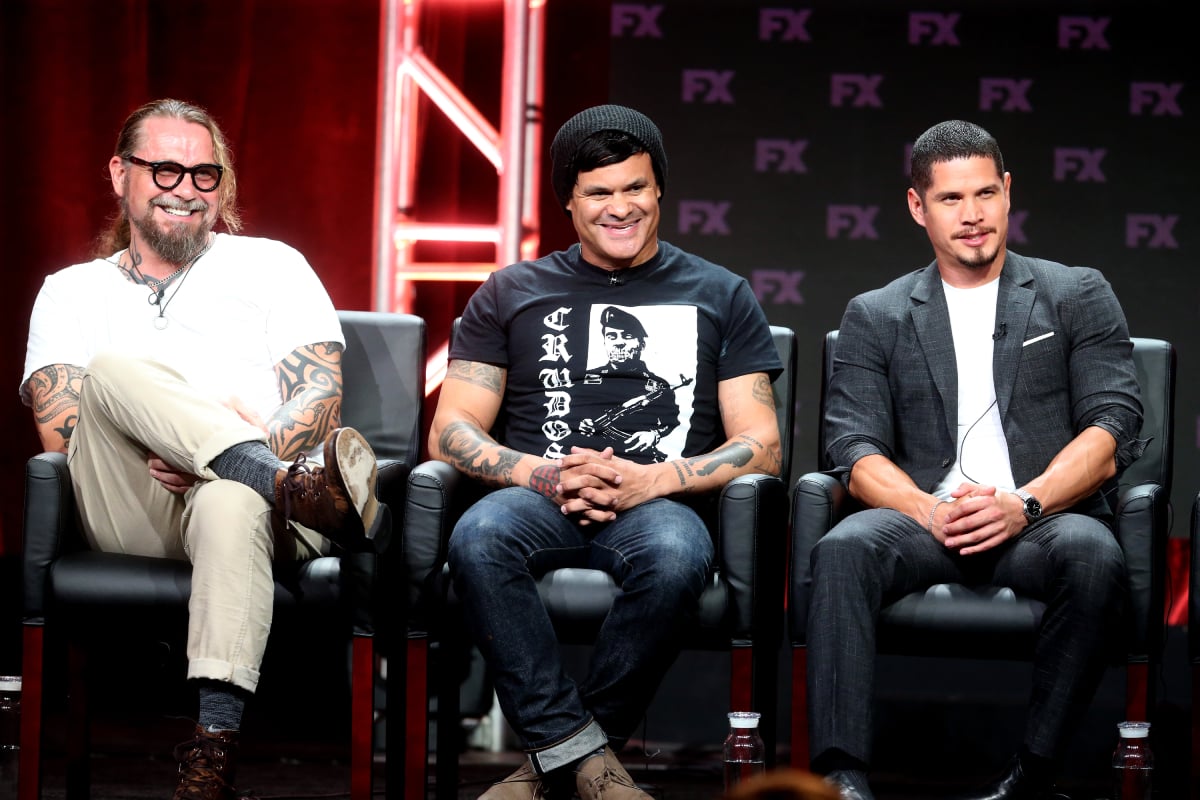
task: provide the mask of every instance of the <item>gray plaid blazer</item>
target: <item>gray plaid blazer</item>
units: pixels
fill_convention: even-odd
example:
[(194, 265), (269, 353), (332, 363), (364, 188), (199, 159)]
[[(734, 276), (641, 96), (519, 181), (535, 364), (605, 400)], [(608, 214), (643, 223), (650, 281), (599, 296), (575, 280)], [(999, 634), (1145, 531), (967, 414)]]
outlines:
[[(993, 363), (997, 401), (1017, 487), (1042, 473), (1054, 456), (1084, 428), (1095, 425), (1109, 431), (1116, 438), (1118, 472), (1140, 455), (1146, 444), (1138, 439), (1142, 411), (1125, 316), (1110, 285), (1099, 271), (1020, 256), (1009, 250), (999, 281)], [(957, 442), (957, 368), (946, 300), (936, 262), (850, 301), (840, 324), (824, 419), (828, 461), (847, 483), (853, 463), (868, 454), (882, 454), (898, 465), (923, 489), (930, 492), (955, 463)], [(1074, 509), (1097, 517), (1110, 514), (1103, 490)]]

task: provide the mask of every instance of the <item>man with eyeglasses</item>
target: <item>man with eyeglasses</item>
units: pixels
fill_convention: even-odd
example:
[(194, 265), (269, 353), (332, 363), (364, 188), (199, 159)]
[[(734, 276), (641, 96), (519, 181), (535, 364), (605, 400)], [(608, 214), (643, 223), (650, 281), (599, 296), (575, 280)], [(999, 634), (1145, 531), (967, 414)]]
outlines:
[[(207, 111), (176, 99), (147, 103), (127, 117), (108, 167), (120, 210), (101, 239), (95, 259), (48, 275), (33, 307), (21, 396), (32, 409), (44, 449), (66, 453), (85, 539), (94, 550), (190, 560), (193, 567), (187, 650), (189, 676), (199, 687), (199, 715), (191, 738), (181, 745), (176, 800), (233, 800), (234, 754), (244, 705), (256, 688), (271, 621), (274, 586), (271, 562), (312, 558), (328, 550), (331, 542), (355, 549), (375, 549), (383, 517), (375, 497), (376, 465), (371, 448), (357, 431), (340, 427), (343, 335), (331, 300), (303, 255), (278, 241), (234, 235), (239, 229), (235, 175), (224, 136)], [(213, 232), (219, 220), (227, 232)]]

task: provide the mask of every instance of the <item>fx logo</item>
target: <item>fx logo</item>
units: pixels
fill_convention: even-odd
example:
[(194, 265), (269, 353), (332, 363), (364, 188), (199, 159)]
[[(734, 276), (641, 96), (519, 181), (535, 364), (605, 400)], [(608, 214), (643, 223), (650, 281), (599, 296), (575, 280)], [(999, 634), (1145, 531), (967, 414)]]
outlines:
[(915, 45), (926, 44), (936, 46), (942, 45), (958, 47), (960, 43), (955, 30), (961, 14), (957, 13), (944, 14), (935, 12), (910, 12), (909, 16), (908, 37), (908, 45)]
[(878, 94), (878, 88), (884, 75), (842, 74), (835, 73), (831, 75), (831, 107), (843, 107), (849, 100), (852, 107), (867, 107), (882, 108), (883, 104)]
[(1177, 214), (1164, 215), (1142, 214), (1128, 214), (1126, 218), (1126, 244), (1128, 248), (1139, 249), (1144, 241), (1147, 249), (1178, 249), (1179, 245), (1173, 235), (1173, 229), (1179, 218)]
[(707, 104), (719, 103), (730, 104), (735, 103), (729, 84), (735, 76), (735, 70), (685, 69), (682, 74), (682, 100), (686, 103), (695, 102), (698, 97), (700, 102)]
[(732, 233), (725, 218), (732, 204), (728, 201), (722, 202), (715, 202), (685, 200), (680, 202), (679, 211), (679, 232), (685, 234), (696, 232), (702, 235), (710, 235), (727, 236)]
[(788, 271), (768, 269), (756, 269), (751, 272), (750, 284), (759, 303), (769, 302), (780, 305), (802, 305), (804, 301), (799, 289), (799, 284), (806, 274), (801, 270)]
[(759, 16), (759, 41), (788, 41), (811, 42), (811, 38), (805, 25), (812, 13), (812, 9), (761, 8)]
[(1010, 211), (1008, 219), (1008, 230), (1007, 237), (1009, 241), (1019, 244), (1027, 244), (1028, 240), (1023, 231), (1024, 225), (1029, 215), (1029, 211)]
[(1109, 51), (1110, 47), (1105, 35), (1105, 31), (1112, 18), (1106, 17), (1095, 18), (1087, 16), (1060, 16), (1058, 28), (1058, 47), (1063, 50), (1070, 49), (1075, 41), (1079, 40), (1078, 49), (1082, 50), (1093, 49)]
[(1179, 117), (1183, 116), (1178, 100), (1179, 93), (1183, 87), (1182, 83), (1167, 84), (1152, 82), (1132, 82), (1130, 92), (1130, 114), (1139, 117), (1147, 106), (1151, 107), (1150, 112), (1151, 116), (1172, 116)]
[(623, 37), (632, 28), (632, 38), (652, 38), (659, 39), (663, 38), (662, 33), (658, 25), (658, 17), (664, 8), (662, 4), (650, 5), (627, 3), (613, 3), (611, 13), (611, 37)]
[(999, 102), (1001, 111), (1020, 111), (1029, 112), (1033, 110), (1027, 96), (1032, 85), (1033, 79), (980, 78), (980, 110), (987, 111), (993, 110)]
[(807, 167), (802, 158), (802, 154), (809, 144), (808, 140), (766, 139), (761, 138), (756, 140), (755, 161), (755, 171), (761, 173), (770, 172), (807, 174)]
[(1106, 179), (1100, 163), (1108, 151), (1104, 148), (1089, 149), (1081, 148), (1054, 148), (1054, 170), (1053, 174), (1055, 182), (1065, 182), (1069, 176), (1075, 175), (1075, 182), (1086, 182), (1105, 183)]
[(841, 231), (848, 230), (847, 239), (868, 239), (875, 240), (879, 238), (874, 226), (874, 221), (879, 211), (879, 206), (829, 205), (827, 209), (827, 215), (826, 234), (828, 239), (836, 239), (841, 238)]

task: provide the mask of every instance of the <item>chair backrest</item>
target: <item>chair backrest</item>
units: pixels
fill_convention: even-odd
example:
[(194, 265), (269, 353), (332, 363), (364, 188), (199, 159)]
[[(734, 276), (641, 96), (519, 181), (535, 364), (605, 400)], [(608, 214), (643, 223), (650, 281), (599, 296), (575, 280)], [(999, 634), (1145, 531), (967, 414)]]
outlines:
[[(794, 434), (795, 400), (795, 379), (797, 355), (796, 333), (791, 328), (771, 325), (772, 338), (783, 366), (783, 371), (773, 384), (777, 421), (779, 426), (782, 454), (781, 477), (787, 485), (790, 481), (790, 473)], [(452, 346), (462, 318), (458, 317), (453, 321), (449, 341)], [(502, 420), (498, 420), (493, 429), (493, 433), (502, 429)]]
[[(1133, 344), (1133, 359), (1140, 389), (1143, 408), (1143, 423), (1139, 437), (1151, 440), (1143, 455), (1126, 469), (1119, 480), (1122, 487), (1145, 483), (1155, 483), (1162, 486), (1169, 495), (1171, 489), (1172, 473), (1176, 359), (1174, 347), (1170, 342), (1160, 339), (1130, 337)], [(834, 352), (838, 333), (836, 329), (827, 332), (824, 338), (818, 421), (818, 463), (821, 469), (827, 469), (824, 428), (826, 393), (834, 361)]]
[(426, 344), (426, 324), (421, 317), (398, 313), (342, 310), (338, 312), (346, 342), (342, 365), (343, 383), (342, 424), (356, 428), (371, 444), (378, 458), (400, 460), (412, 465), (420, 458)]

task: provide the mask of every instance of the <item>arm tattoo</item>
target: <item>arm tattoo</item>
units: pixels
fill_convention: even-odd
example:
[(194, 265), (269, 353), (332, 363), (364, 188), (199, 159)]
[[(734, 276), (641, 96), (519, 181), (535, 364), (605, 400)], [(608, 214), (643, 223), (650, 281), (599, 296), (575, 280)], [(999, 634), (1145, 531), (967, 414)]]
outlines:
[(759, 374), (754, 381), (752, 388), (752, 395), (754, 399), (766, 406), (773, 409), (775, 408), (775, 400), (771, 383), (766, 374)]
[(529, 485), (532, 490), (549, 498), (553, 498), (556, 493), (556, 488), (560, 481), (560, 468), (552, 463), (535, 468), (530, 478)]
[(447, 461), (462, 472), (492, 485), (514, 486), (512, 474), (513, 470), (522, 457), (521, 453), (499, 445), (475, 426), (462, 422), (452, 422), (443, 429), (438, 439), (441, 452)]
[[(36, 425), (44, 446), (52, 450), (66, 450), (78, 419), (79, 394), (85, 369), (74, 365), (55, 364), (44, 367), (34, 372), (27, 381)], [(55, 441), (56, 436), (62, 441)]]
[(327, 434), (340, 424), (343, 384), (341, 371), (342, 345), (332, 342), (324, 342), (298, 348), (277, 364), (275, 370), (284, 403), (267, 422), (269, 442), (272, 451), (283, 460), (292, 460), (300, 454), (319, 446)]
[(450, 361), (447, 373), (447, 378), (454, 378), (480, 387), (502, 396), (505, 370), (490, 364), (458, 360)]

